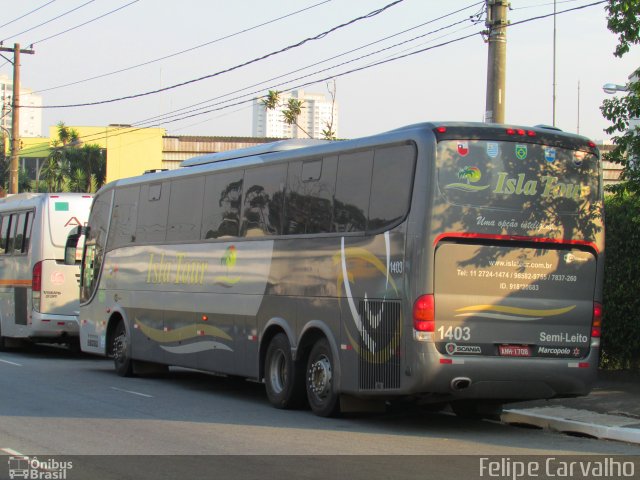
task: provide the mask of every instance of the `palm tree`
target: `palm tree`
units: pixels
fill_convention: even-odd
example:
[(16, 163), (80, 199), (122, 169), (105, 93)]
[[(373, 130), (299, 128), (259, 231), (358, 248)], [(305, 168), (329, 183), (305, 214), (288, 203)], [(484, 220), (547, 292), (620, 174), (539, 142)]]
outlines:
[(46, 183), (48, 192), (66, 190), (77, 192), (94, 192), (106, 182), (106, 160), (103, 149), (99, 145), (87, 144), (80, 147), (79, 134), (75, 129), (69, 128), (62, 122), (58, 122), (58, 138), (52, 142), (49, 155), (40, 172), (40, 176)]

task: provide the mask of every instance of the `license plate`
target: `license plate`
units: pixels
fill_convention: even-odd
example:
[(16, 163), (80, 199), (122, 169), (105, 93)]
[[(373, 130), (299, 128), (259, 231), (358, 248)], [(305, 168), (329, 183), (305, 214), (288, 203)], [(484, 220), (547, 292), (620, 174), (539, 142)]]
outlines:
[(500, 356), (519, 357), (531, 357), (531, 349), (529, 346), (515, 345), (499, 345), (499, 352)]

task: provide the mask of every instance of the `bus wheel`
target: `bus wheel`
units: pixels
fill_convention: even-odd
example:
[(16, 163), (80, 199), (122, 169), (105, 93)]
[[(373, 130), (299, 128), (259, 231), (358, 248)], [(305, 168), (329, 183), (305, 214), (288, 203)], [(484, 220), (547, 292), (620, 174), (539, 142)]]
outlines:
[(120, 320), (115, 330), (112, 342), (112, 353), (114, 360), (114, 366), (117, 374), (124, 377), (128, 377), (133, 375), (133, 363), (130, 354), (130, 341), (129, 341), (123, 320)]
[(265, 363), (265, 378), (266, 390), (269, 401), (277, 408), (284, 409), (288, 409), (300, 407), (303, 403), (304, 397), (303, 377), (304, 373), (300, 362), (295, 362), (292, 357), (290, 344), (287, 336), (283, 333), (278, 333), (271, 341), (266, 352)]
[(2, 337), (1, 325), (0, 328), (0, 351), (5, 351), (7, 346), (6, 343), (6, 339), (3, 335)]
[(336, 415), (339, 411), (339, 397), (335, 390), (334, 373), (334, 359), (329, 344), (324, 338), (317, 341), (313, 347), (309, 356), (306, 373), (306, 384), (307, 396), (311, 409), (317, 416), (328, 417)]

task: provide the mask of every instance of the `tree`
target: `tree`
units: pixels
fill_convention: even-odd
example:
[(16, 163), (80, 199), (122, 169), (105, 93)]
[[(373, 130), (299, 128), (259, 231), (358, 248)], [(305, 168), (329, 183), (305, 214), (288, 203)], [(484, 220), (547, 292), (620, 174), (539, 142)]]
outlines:
[[(640, 193), (640, 126), (631, 126), (630, 119), (640, 119), (640, 70), (636, 71), (635, 77), (627, 86), (627, 93), (623, 96), (605, 100), (600, 108), (604, 117), (613, 124), (604, 130), (612, 137), (614, 148), (611, 152), (604, 154), (602, 158), (622, 165), (623, 169), (621, 183), (611, 188), (614, 193), (627, 191)], [(618, 35), (618, 44), (614, 52), (614, 56), (621, 57), (630, 51), (631, 47), (640, 43), (640, 0), (609, 0), (607, 7), (608, 29)]]
[(103, 149), (99, 146), (94, 144), (87, 144), (80, 146), (79, 134), (76, 130), (68, 127), (62, 122), (58, 122), (58, 138), (52, 142), (49, 155), (41, 169), (39, 177), (46, 185), (47, 191), (94, 192), (106, 182), (106, 160)]
[[(304, 107), (304, 101), (296, 98), (289, 98), (285, 104), (281, 103), (281, 92), (274, 90), (269, 90), (268, 95), (259, 100), (266, 110), (275, 110), (280, 107), (287, 107), (282, 110), (283, 120), (287, 125), (294, 125), (304, 133), (309, 138), (313, 138), (311, 134), (304, 129), (298, 122), (299, 117)], [(323, 138), (327, 140), (336, 140), (335, 132), (333, 128), (334, 120), (334, 115), (336, 96), (336, 85), (334, 79), (333, 84), (333, 88), (329, 88), (329, 83), (327, 83), (327, 87), (332, 100), (331, 119), (325, 122), (325, 127), (322, 131)]]

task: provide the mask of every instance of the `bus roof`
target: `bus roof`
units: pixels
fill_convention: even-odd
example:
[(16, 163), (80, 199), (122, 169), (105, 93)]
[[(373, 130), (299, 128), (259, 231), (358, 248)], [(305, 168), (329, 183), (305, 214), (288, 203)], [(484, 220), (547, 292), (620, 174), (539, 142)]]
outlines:
[[(427, 135), (431, 137), (436, 136), (437, 140), (454, 139), (482, 139), (523, 141), (592, 151), (596, 151), (595, 146), (588, 138), (540, 126), (532, 127), (474, 122), (423, 122), (405, 126), (375, 135), (340, 141), (331, 141), (312, 139), (289, 139), (251, 147), (198, 156), (182, 162), (179, 169), (149, 173), (137, 176), (115, 180), (102, 187), (98, 193), (106, 191), (118, 186), (157, 182), (180, 176), (187, 176), (212, 170), (223, 170), (241, 167), (249, 167), (263, 163), (285, 161), (293, 155), (308, 156), (337, 154), (346, 149), (366, 148), (382, 143), (391, 143), (407, 141), (417, 141)], [(513, 135), (508, 134), (507, 130), (515, 130)], [(534, 136), (528, 136), (526, 132), (533, 132)], [(446, 130), (442, 133), (438, 133), (441, 128)], [(521, 130), (526, 133), (520, 135)]]
[(199, 156), (186, 160), (181, 163), (181, 167), (188, 167), (216, 162), (239, 158), (296, 149), (310, 146), (323, 144), (328, 142), (327, 140), (307, 139), (291, 139), (263, 144), (251, 147), (209, 154)]
[(7, 208), (12, 209), (26, 207), (28, 207), (45, 202), (51, 199), (64, 199), (69, 200), (75, 198), (92, 198), (94, 194), (84, 193), (63, 192), (61, 193), (44, 193), (25, 192), (17, 194), (10, 194), (6, 197), (0, 199), (0, 210)]

